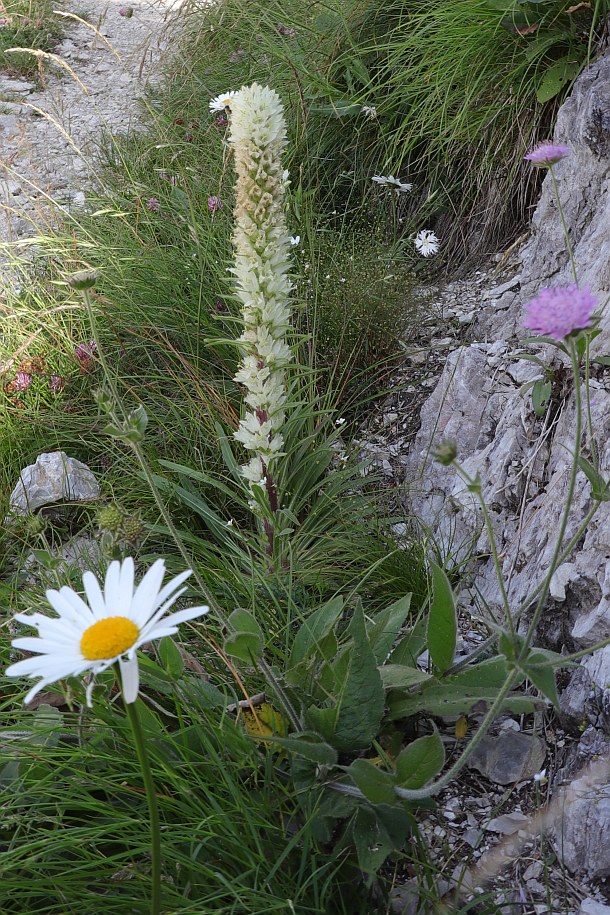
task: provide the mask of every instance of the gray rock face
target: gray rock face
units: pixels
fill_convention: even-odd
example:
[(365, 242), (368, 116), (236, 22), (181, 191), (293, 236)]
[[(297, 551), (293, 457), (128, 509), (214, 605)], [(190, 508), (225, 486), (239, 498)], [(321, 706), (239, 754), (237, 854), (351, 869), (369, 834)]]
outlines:
[[(571, 155), (557, 163), (554, 167), (578, 272), (579, 285), (588, 286), (603, 302), (610, 289), (610, 235), (608, 228), (610, 217), (609, 181), (610, 139), (610, 55), (605, 54), (580, 75), (569, 97), (559, 111), (554, 135), (557, 142), (565, 143), (573, 149)], [(541, 197), (533, 218), (531, 236), (521, 253), (522, 269), (519, 278), (520, 290), (510, 290), (498, 297), (485, 311), (480, 326), (492, 339), (508, 339), (518, 330), (522, 305), (536, 295), (539, 288), (546, 285), (563, 285), (573, 282), (571, 269), (551, 178), (547, 176), (543, 184)], [(610, 314), (607, 309), (602, 324), (605, 333), (594, 343), (597, 349), (607, 351), (610, 338)]]
[(10, 496), (9, 506), (11, 513), (19, 515), (27, 515), (46, 505), (62, 501), (87, 501), (97, 499), (100, 494), (100, 488), (94, 475), (85, 464), (60, 451), (40, 454), (35, 463), (25, 468), (20, 475), (20, 480)]
[(592, 785), (586, 776), (572, 782), (564, 791), (562, 798), (561, 814), (555, 828), (554, 843), (557, 854), (571, 872), (581, 874), (586, 874), (593, 879), (603, 878), (610, 875), (610, 845), (607, 838), (610, 833), (610, 784)]
[[(489, 291), (472, 334), (478, 341), (450, 353), (441, 379), (421, 413), (421, 427), (408, 458), (407, 477), (411, 481), (410, 502), (416, 516), (434, 531), (436, 543), (450, 564), (478, 554), (473, 585), (496, 612), (502, 611), (502, 599), (492, 562), (488, 558), (490, 546), (478, 501), (452, 469), (432, 462), (434, 444), (444, 439), (456, 442), (460, 461), (472, 478), (479, 476), (495, 536), (512, 612), (516, 613), (549, 570), (565, 500), (574, 445), (575, 410), (571, 374), (554, 348), (537, 347), (554, 372), (553, 406), (541, 420), (533, 410), (530, 390), (522, 388), (541, 374), (535, 363), (518, 358), (522, 307), (541, 287), (573, 282), (551, 181), (547, 176), (533, 221), (532, 236), (523, 250), (521, 275)], [(610, 201), (608, 197), (610, 154), (610, 58), (610, 54), (596, 61), (576, 82), (571, 96), (559, 113), (554, 139), (570, 145), (574, 152), (554, 166), (582, 286), (586, 284), (603, 300), (610, 291)], [(550, 647), (582, 648), (610, 636), (610, 503), (602, 504), (576, 551), (556, 570), (538, 640)], [(602, 370), (591, 381), (593, 423), (600, 450), (600, 469), (606, 478), (610, 477), (610, 376)], [(589, 481), (580, 472), (565, 540), (575, 532), (591, 505)], [(585, 661), (591, 679), (610, 684), (610, 649)], [(601, 334), (594, 343), (595, 349), (610, 353), (610, 309), (606, 309)]]

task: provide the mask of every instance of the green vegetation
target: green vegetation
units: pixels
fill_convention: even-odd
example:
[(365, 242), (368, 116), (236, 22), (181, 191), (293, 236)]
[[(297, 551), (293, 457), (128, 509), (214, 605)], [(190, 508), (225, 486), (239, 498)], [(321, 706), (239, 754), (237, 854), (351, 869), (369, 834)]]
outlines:
[(46, 53), (54, 51), (63, 31), (61, 22), (53, 12), (53, 4), (47, 0), (9, 0), (0, 6), (0, 69), (12, 74), (37, 76), (44, 81), (44, 56), (33, 53), (15, 53), (11, 49), (23, 48)]
[[(388, 911), (390, 894), (406, 866), (434, 905), (436, 877), (417, 827), (419, 812), (432, 806), (428, 782), (450, 783), (466, 760), (457, 751), (448, 764), (436, 721), (484, 707), (486, 726), (503, 708), (528, 713), (557, 696), (552, 666), (563, 661), (516, 634), (508, 605), (480, 655), (456, 667), (457, 613), (452, 584), (406, 518), (407, 544), (392, 537), (393, 496), (370, 471), (352, 439), (368, 405), (387, 385), (405, 339), (426, 313), (424, 260), (416, 254), (412, 235), (424, 227), (436, 228), (448, 258), (507, 239), (523, 219), (534, 183), (524, 179), (520, 162), (527, 144), (550, 131), (555, 105), (590, 55), (608, 3), (570, 10), (568, 3), (461, 0), (313, 4), (228, 1), (184, 12), (185, 41), (172, 77), (146, 101), (142, 133), (105, 139), (95, 192), (68, 224), (33, 239), (31, 260), (14, 260), (0, 336), (0, 497), (3, 513), (20, 469), (42, 452), (61, 448), (89, 464), (102, 484), (101, 504), (45, 511), (2, 529), (1, 587), (7, 609), (47, 611), (43, 587), (80, 586), (80, 574), (57, 559), (57, 546), (75, 533), (99, 540), (101, 573), (111, 560), (133, 553), (143, 565), (162, 554), (173, 573), (194, 566), (189, 602), (210, 602), (212, 614), (141, 654), (142, 697), (138, 702), (161, 818), (163, 912), (356, 914)], [(147, 913), (151, 866), (146, 791), (112, 668), (99, 676), (92, 711), (84, 709), (84, 684), (73, 678), (44, 691), (38, 707), (21, 709), (22, 683), (1, 681), (2, 912)], [(243, 323), (232, 275), (235, 185), (226, 112), (209, 113), (210, 98), (256, 80), (277, 90), (288, 114), (288, 229), (293, 234), (294, 326), (287, 334), (295, 359), (286, 366), (286, 414), (281, 455), (258, 488), (246, 485), (240, 469), (245, 453), (233, 436), (243, 412), (244, 387), (235, 382)], [(0, 645), (3, 667), (18, 656), (9, 645), (19, 625), (6, 621)], [(82, 294), (68, 278), (83, 267), (96, 272), (95, 288)], [(370, 181), (382, 173), (416, 184), (404, 195)], [(596, 499), (606, 492), (594, 466), (587, 464)], [(475, 498), (482, 490), (444, 453)], [(549, 581), (531, 597), (539, 618)], [(455, 911), (473, 908), (456, 895)]]

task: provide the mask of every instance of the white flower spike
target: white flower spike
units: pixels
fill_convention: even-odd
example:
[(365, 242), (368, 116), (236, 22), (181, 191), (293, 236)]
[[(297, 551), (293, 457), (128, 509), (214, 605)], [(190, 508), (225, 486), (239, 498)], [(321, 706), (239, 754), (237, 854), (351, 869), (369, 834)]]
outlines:
[(414, 244), (417, 251), (425, 257), (433, 256), (438, 252), (440, 243), (439, 240), (433, 231), (423, 229), (414, 237)]
[[(124, 702), (128, 704), (135, 702), (139, 689), (139, 670), (136, 652), (143, 644), (177, 633), (179, 624), (206, 614), (210, 608), (206, 606), (191, 607), (165, 616), (166, 612), (186, 590), (182, 585), (190, 574), (190, 570), (183, 572), (161, 587), (165, 571), (164, 561), (160, 558), (152, 565), (134, 590), (134, 560), (129, 556), (123, 562), (113, 561), (107, 569), (103, 592), (95, 575), (87, 570), (83, 575), (83, 585), (88, 603), (75, 591), (67, 586), (46, 592), (47, 600), (58, 616), (53, 617), (40, 613), (15, 615), (15, 620), (37, 629), (39, 637), (26, 637), (13, 640), (13, 647), (37, 654), (9, 666), (4, 673), (9, 677), (41, 678), (25, 697), (26, 705), (41, 689), (58, 680), (92, 671), (94, 677), (118, 661), (120, 670)], [(94, 678), (87, 687), (87, 704), (90, 708)]]
[(217, 112), (224, 112), (226, 107), (230, 109), (233, 101), (237, 94), (237, 91), (231, 90), (212, 99), (209, 104), (210, 112), (214, 113)]

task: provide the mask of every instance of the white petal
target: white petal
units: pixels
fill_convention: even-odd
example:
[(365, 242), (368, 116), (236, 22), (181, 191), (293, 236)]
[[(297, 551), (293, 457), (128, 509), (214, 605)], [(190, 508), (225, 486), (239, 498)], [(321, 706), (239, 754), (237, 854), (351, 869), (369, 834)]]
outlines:
[(139, 689), (139, 670), (137, 658), (127, 660), (119, 659), (120, 671), (121, 671), (122, 689), (123, 698), (126, 704), (131, 704), (136, 701)]
[[(90, 625), (92, 625), (95, 619), (89, 610), (89, 620), (85, 622), (83, 618), (83, 613), (77, 611), (69, 600), (66, 599), (65, 591), (70, 590), (64, 587), (61, 592), (51, 589), (46, 591), (46, 596), (47, 600), (50, 604), (65, 621), (70, 621), (78, 626), (82, 631)], [(82, 605), (86, 608), (84, 601)]]
[(138, 586), (132, 601), (129, 617), (140, 629), (156, 610), (159, 591), (165, 570), (164, 559), (158, 559), (150, 568)]
[(180, 589), (174, 594), (146, 620), (140, 628), (140, 632), (149, 631), (151, 626), (154, 626), (182, 594), (186, 592), (187, 587)]
[(155, 630), (157, 626), (164, 629), (169, 626), (176, 627), (184, 622), (204, 615), (209, 612), (210, 608), (206, 606), (201, 606), (182, 610), (162, 619), (158, 619), (156, 623), (151, 626), (147, 625), (142, 631), (139, 639), (143, 639), (145, 635), (149, 641), (158, 637)]
[(156, 602), (155, 610), (162, 605), (167, 598), (171, 595), (173, 591), (177, 590), (188, 577), (192, 574), (192, 570), (186, 570), (173, 578), (160, 590)]
[(121, 569), (120, 578), (121, 603), (122, 609), (121, 614), (130, 618), (130, 614), (131, 604), (134, 592), (134, 563), (132, 557), (127, 557), (123, 562)]
[(122, 615), (120, 607), (120, 563), (114, 560), (109, 566), (106, 574), (104, 590), (104, 598), (107, 616)]
[(72, 609), (75, 615), (74, 619), (79, 625), (82, 624), (83, 629), (89, 627), (95, 620), (90, 608), (74, 590), (64, 585), (59, 591), (60, 597), (62, 597)]
[(13, 647), (19, 650), (34, 652), (47, 655), (60, 653), (75, 648), (74, 641), (55, 639), (32, 637), (15, 638), (12, 643)]
[(103, 619), (109, 615), (106, 608), (102, 591), (97, 577), (91, 571), (86, 571), (83, 575), (83, 586), (88, 599), (91, 610), (94, 616), (98, 620)]
[(86, 688), (86, 702), (87, 708), (92, 708), (92, 695), (95, 684), (95, 677), (92, 677)]
[(54, 680), (48, 680), (42, 679), (28, 692), (24, 698), (24, 704), (28, 704), (36, 695), (41, 690), (52, 683)]

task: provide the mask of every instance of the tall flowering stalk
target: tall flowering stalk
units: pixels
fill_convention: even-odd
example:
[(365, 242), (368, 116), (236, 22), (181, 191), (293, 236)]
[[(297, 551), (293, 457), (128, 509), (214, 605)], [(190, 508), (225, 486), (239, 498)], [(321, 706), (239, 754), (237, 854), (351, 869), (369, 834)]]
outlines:
[(245, 389), (246, 412), (234, 436), (252, 456), (241, 470), (250, 487), (252, 508), (263, 514), (270, 552), (273, 548), (273, 515), (279, 507), (277, 490), (273, 476), (275, 463), (282, 454), (284, 441), (281, 431), (285, 418), (286, 391), (285, 368), (292, 356), (285, 337), (290, 325), (289, 299), (292, 285), (288, 275), (291, 243), (286, 225), (284, 203), (288, 174), (282, 170), (281, 158), (287, 142), (283, 108), (277, 93), (269, 88), (254, 84), (240, 90), (232, 100), (229, 138), (234, 151), (237, 177), (234, 238), (236, 291), (243, 308), (244, 330), (240, 338), (244, 356), (235, 378)]

